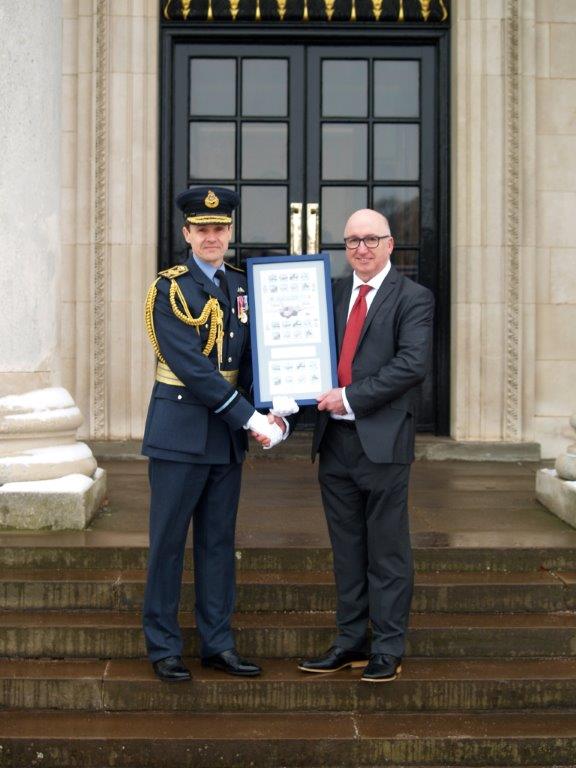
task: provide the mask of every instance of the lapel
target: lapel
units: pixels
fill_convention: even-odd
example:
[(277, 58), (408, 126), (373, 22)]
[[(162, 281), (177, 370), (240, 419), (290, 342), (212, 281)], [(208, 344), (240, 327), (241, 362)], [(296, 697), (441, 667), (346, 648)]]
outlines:
[[(205, 293), (218, 299), (219, 302), (229, 307), (229, 301), (227, 297), (215, 282), (208, 278), (204, 272), (200, 269), (191, 254), (188, 260), (187, 259), (186, 266), (188, 267), (190, 276), (192, 277)], [(228, 271), (227, 276), (228, 277), (230, 273)]]
[(390, 298), (396, 287), (401, 276), (392, 264), (390, 270), (376, 294), (371, 304), (359, 338), (358, 348), (363, 340), (373, 319), (383, 306)]

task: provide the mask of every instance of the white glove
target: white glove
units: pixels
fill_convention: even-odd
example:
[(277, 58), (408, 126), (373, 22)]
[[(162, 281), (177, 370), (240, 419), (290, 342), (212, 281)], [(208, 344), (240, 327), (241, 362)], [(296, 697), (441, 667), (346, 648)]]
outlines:
[(284, 396), (280, 395), (273, 398), (273, 403), (270, 411), (273, 415), (283, 417), (297, 413), (299, 411), (299, 407), (295, 400), (288, 396)]
[(282, 431), (277, 424), (269, 422), (267, 416), (256, 411), (255, 411), (248, 421), (245, 427), (268, 438), (271, 442), (269, 447), (272, 447), (280, 442), (283, 437)]

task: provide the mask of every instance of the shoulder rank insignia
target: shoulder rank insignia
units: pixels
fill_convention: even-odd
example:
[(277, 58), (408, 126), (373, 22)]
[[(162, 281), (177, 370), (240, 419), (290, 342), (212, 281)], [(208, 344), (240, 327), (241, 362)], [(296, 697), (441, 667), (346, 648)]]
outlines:
[(173, 279), (182, 275), (188, 272), (188, 267), (185, 265), (177, 265), (164, 270), (159, 272), (159, 276), (165, 277), (169, 279)]

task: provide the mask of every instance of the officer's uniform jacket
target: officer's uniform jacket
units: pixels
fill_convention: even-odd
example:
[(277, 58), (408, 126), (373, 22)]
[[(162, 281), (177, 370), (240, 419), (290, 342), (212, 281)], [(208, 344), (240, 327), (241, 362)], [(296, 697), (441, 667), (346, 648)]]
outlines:
[[(223, 464), (242, 461), (247, 445), (247, 436), (243, 426), (255, 411), (247, 396), (252, 384), (251, 357), (247, 316), (247, 285), (244, 273), (227, 265), (226, 274), (231, 301), (221, 289), (205, 275), (191, 256), (185, 265), (161, 272), (155, 284), (156, 292), (147, 302), (147, 320), (148, 330), (159, 357), (157, 377), (152, 394), (146, 423), (142, 452), (149, 457), (182, 462)], [(170, 298), (170, 289), (183, 297), (189, 310), (189, 317), (197, 319), (205, 310), (210, 299), (216, 299), (222, 312), (223, 328), (222, 363), (219, 367), (217, 342), (207, 354), (202, 354), (210, 340), (211, 317), (196, 327), (185, 322), (177, 316)], [(176, 297), (176, 305), (180, 311), (183, 303)]]

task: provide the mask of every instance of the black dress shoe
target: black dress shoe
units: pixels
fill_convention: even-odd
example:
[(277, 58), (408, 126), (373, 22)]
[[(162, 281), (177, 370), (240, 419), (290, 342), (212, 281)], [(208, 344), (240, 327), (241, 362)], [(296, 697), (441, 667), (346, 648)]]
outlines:
[(305, 660), (298, 665), (298, 669), (305, 672), (325, 673), (334, 672), (348, 667), (357, 668), (366, 666), (369, 657), (366, 653), (345, 649), (338, 646), (332, 646), (326, 653), (319, 657)]
[(220, 670), (232, 675), (251, 677), (260, 675), (262, 671), (261, 667), (240, 657), (235, 649), (230, 649), (209, 657), (203, 658), (201, 662), (202, 666)]
[(164, 682), (182, 682), (191, 680), (191, 674), (188, 668), (185, 667), (180, 656), (171, 656), (159, 660), (153, 663), (153, 668), (156, 675)]
[(386, 654), (372, 654), (368, 664), (364, 671), (361, 680), (369, 682), (389, 682), (397, 678), (401, 671), (401, 658)]

